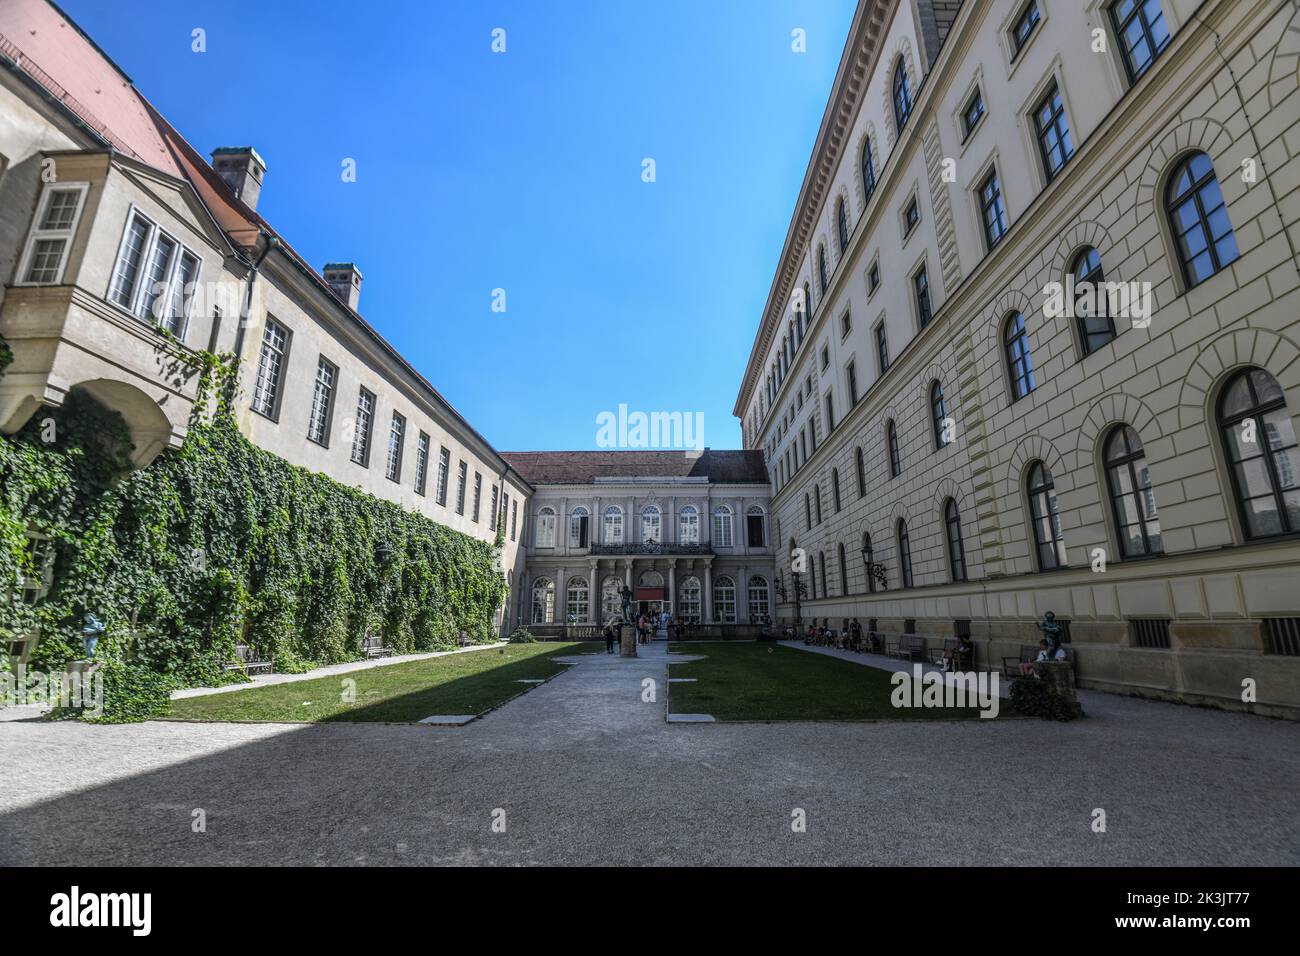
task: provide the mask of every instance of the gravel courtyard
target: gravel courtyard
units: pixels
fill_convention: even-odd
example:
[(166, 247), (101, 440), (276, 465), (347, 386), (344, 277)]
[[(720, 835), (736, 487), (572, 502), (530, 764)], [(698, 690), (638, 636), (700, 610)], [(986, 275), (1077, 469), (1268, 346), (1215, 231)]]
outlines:
[[(505, 864), (930, 864), (1297, 865), (1300, 845), (1294, 821), (1300, 799), (1300, 729), (1292, 723), (1093, 693), (1080, 694), (1088, 718), (1065, 725), (1029, 720), (907, 721), (849, 724), (671, 724), (664, 722), (667, 651), (660, 643), (635, 662), (599, 654), (464, 728), (344, 723), (304, 725), (151, 723), (121, 726), (49, 723), (0, 711), (0, 864)], [(657, 702), (642, 702), (642, 680), (656, 680)], [(1106, 813), (1106, 833), (1092, 832), (1094, 808)], [(796, 808), (806, 814), (806, 833), (791, 829)], [(206, 832), (193, 832), (192, 819), (202, 809)]]

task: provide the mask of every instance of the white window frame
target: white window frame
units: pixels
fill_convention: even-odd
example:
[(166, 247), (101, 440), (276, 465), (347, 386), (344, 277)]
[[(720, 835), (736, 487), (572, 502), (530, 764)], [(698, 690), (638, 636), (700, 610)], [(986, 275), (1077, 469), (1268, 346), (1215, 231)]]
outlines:
[[(148, 266), (152, 259), (160, 235), (175, 244), (175, 249), (164, 280), (166, 287), (156, 300), (165, 303), (164, 310), (168, 309), (176, 294), (175, 284), (179, 278), (181, 261), (186, 254), (190, 256), (198, 263), (192, 283), (197, 286), (202, 273), (203, 259), (196, 251), (167, 230), (162, 228), (155, 219), (141, 210), (135, 204), (131, 204), (124, 225), (104, 296), (105, 301), (115, 308), (157, 328), (166, 329), (182, 341), (187, 333), (194, 295), (186, 296), (181, 288), (181, 314), (177, 318), (179, 328), (173, 332), (165, 323), (165, 319), (143, 313)], [(142, 248), (141, 261), (128, 306), (117, 302), (111, 295), (115, 276), (124, 251), (131, 224), (137, 216), (148, 224), (149, 231)]]
[(624, 514), (622, 508), (615, 506), (609, 506), (602, 517), (602, 542), (606, 544), (621, 544), (625, 541)]
[(728, 548), (734, 547), (734, 514), (731, 508), (724, 505), (720, 505), (714, 509), (712, 516), (713, 546)]
[(536, 521), (536, 538), (535, 547), (540, 548), (554, 548), (556, 531), (557, 515), (556, 510), (549, 506), (545, 506), (538, 510)]
[(684, 545), (698, 545), (700, 541), (700, 530), (699, 511), (694, 505), (686, 505), (679, 511), (679, 524), (678, 543)]
[[(89, 187), (89, 182), (71, 182), (67, 183), (51, 183), (44, 186), (14, 280), (14, 286), (34, 286), (57, 285), (62, 283), (71, 250), (85, 205), (85, 200)], [(49, 282), (30, 281), (26, 280), (37, 241), (62, 238), (66, 241), (55, 279)], [(71, 225), (65, 229), (42, 229), (41, 225), (55, 192), (75, 190), (78, 194), (77, 205)]]

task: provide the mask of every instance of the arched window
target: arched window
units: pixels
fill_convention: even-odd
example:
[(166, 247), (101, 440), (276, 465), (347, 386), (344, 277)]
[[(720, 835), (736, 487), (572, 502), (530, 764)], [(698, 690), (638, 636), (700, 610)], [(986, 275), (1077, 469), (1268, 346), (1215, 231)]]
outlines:
[(950, 437), (946, 424), (947, 416), (946, 407), (941, 384), (937, 381), (932, 384), (930, 391), (930, 403), (932, 414), (934, 437), (936, 449), (941, 449), (949, 443)]
[(826, 561), (824, 552), (818, 552), (818, 561), (820, 576), (820, 584), (821, 592), (823, 597), (829, 597), (829, 591), (827, 581)]
[(893, 108), (897, 131), (900, 138), (912, 111), (912, 103), (909, 82), (904, 63), (903, 57), (899, 56), (894, 73), (892, 86), (893, 96)]
[(841, 502), (840, 487), (838, 469), (833, 467), (832, 472), (832, 483), (833, 503), (837, 514), (841, 509)]
[(601, 587), (601, 624), (608, 623), (612, 620), (621, 616), (621, 593), (624, 582), (613, 576), (607, 576), (603, 581)]
[(550, 578), (539, 578), (533, 583), (531, 622), (535, 624), (545, 624), (554, 623), (555, 601), (555, 584)]
[(1097, 350), (1115, 338), (1117, 332), (1110, 310), (1101, 260), (1097, 250), (1089, 246), (1081, 250), (1075, 258), (1072, 269), (1075, 285), (1075, 314), (1081, 345), (1085, 355)]
[(1052, 570), (1067, 566), (1066, 551), (1052, 475), (1046, 466), (1040, 461), (1034, 463), (1029, 470), (1027, 480), (1027, 492), (1029, 500), (1034, 537), (1040, 570)]
[(870, 135), (866, 135), (864, 139), (864, 144), (861, 157), (861, 173), (864, 191), (864, 203), (869, 202), (877, 185), (874, 167), (874, 160)]
[(841, 596), (846, 596), (849, 594), (848, 583), (848, 575), (845, 546), (842, 542), (837, 547), (840, 582), (840, 592)]
[(577, 576), (569, 578), (566, 597), (566, 608), (565, 615), (567, 624), (580, 624), (589, 623), (590, 600), (589, 583), (587, 579)]
[(810, 554), (809, 557), (810, 566), (808, 578), (808, 583), (811, 599), (816, 600), (818, 595), (816, 582), (817, 572), (817, 563), (815, 554)]
[(863, 557), (864, 571), (868, 593), (874, 593), (876, 589), (876, 581), (871, 572), (871, 566), (874, 562), (874, 552), (871, 537), (868, 532), (863, 532), (861, 551)]
[(1163, 547), (1154, 493), (1141, 439), (1133, 428), (1125, 424), (1113, 428), (1105, 443), (1104, 454), (1106, 474), (1116, 528), (1123, 557), (1137, 557), (1162, 553)]
[(899, 563), (902, 586), (910, 589), (913, 585), (910, 545), (910, 540), (905, 520), (899, 519), (897, 526), (897, 535)]
[(694, 576), (687, 576), (679, 586), (679, 601), (677, 610), (679, 615), (688, 623), (697, 624), (701, 623), (701, 597), (702, 591), (699, 579)]
[(713, 545), (717, 547), (724, 547), (728, 548), (733, 546), (733, 514), (730, 508), (724, 505), (720, 505), (713, 510)]
[(679, 532), (678, 543), (684, 545), (698, 545), (700, 541), (699, 511), (693, 506), (687, 505), (680, 510), (679, 517)]
[(839, 244), (839, 251), (842, 256), (847, 251), (850, 234), (846, 204), (842, 196), (838, 201), (836, 207), (836, 221)]
[(820, 525), (823, 519), (819, 485), (815, 484), (813, 488), (813, 495), (814, 511), (816, 519), (816, 523)]
[(611, 506), (606, 509), (604, 517), (603, 542), (607, 544), (623, 544), (623, 510), (617, 506)]
[(826, 249), (824, 245), (819, 245), (817, 253), (817, 261), (818, 277), (820, 284), (820, 293), (826, 294), (829, 284), (829, 273), (827, 265), (826, 253)]
[(536, 547), (541, 548), (554, 548), (556, 531), (556, 511), (549, 507), (544, 507), (539, 510), (537, 517), (537, 526)]
[(799, 334), (799, 340), (801, 343), (805, 335), (806, 327), (806, 319), (811, 313), (812, 306), (811, 291), (808, 283), (804, 283), (803, 287), (804, 299), (802, 307), (797, 314), (797, 319)]
[(962, 582), (967, 580), (967, 572), (958, 506), (953, 498), (949, 498), (945, 504), (944, 515), (948, 546), (951, 578), (952, 582)]
[(1219, 420), (1244, 530), (1248, 538), (1260, 538), (1300, 531), (1300, 453), (1283, 391), (1277, 380), (1261, 369), (1251, 368), (1238, 373), (1227, 383), (1219, 403)]
[(750, 506), (746, 512), (746, 545), (751, 548), (764, 548), (766, 539), (765, 527), (766, 515), (762, 508), (757, 506)]
[(1168, 183), (1167, 208), (1187, 287), (1194, 287), (1220, 271), (1236, 259), (1239, 253), (1221, 190), (1209, 157), (1204, 152), (1194, 152), (1185, 157), (1176, 168)]
[(569, 542), (572, 547), (579, 548), (584, 548), (588, 546), (589, 526), (589, 513), (586, 508), (580, 506), (571, 511), (569, 533)]
[(1007, 318), (1004, 330), (1004, 342), (1007, 366), (1012, 389), (1013, 400), (1017, 400), (1026, 396), (1036, 388), (1036, 379), (1031, 358), (1028, 338), (1023, 315), (1017, 311)]
[(901, 475), (901, 458), (895, 425), (892, 420), (887, 423), (887, 442), (890, 472), (891, 478)]
[(855, 461), (857, 488), (860, 498), (866, 497), (866, 481), (863, 449), (859, 445), (855, 451)]
[(714, 581), (713, 592), (713, 614), (715, 622), (730, 624), (736, 623), (736, 587), (733, 579), (728, 576), (720, 576)]
[(761, 576), (755, 575), (750, 578), (748, 584), (748, 611), (750, 623), (761, 623), (764, 617), (769, 614), (769, 585), (767, 579)]
[(806, 493), (805, 496), (805, 508), (806, 530), (811, 530), (812, 524), (811, 499), (810, 494)]
[(661, 512), (657, 506), (645, 506), (641, 513), (641, 543), (646, 544), (657, 544), (662, 543), (661, 523)]

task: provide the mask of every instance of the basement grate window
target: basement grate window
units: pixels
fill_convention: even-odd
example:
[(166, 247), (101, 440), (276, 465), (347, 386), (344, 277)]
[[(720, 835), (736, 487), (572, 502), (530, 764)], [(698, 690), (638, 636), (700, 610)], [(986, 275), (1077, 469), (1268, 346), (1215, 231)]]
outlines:
[(1131, 633), (1134, 646), (1143, 648), (1166, 649), (1170, 648), (1169, 625), (1171, 621), (1167, 618), (1148, 618), (1144, 619), (1130, 619)]
[(1265, 652), (1269, 654), (1289, 656), (1300, 656), (1300, 617), (1288, 617), (1284, 618), (1268, 618), (1264, 620), (1264, 629), (1266, 640)]

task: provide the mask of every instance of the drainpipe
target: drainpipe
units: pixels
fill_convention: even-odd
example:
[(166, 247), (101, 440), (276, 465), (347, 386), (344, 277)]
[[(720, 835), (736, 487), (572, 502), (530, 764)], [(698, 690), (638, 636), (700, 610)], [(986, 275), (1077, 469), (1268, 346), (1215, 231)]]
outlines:
[(265, 239), (265, 244), (259, 255), (251, 264), (248, 277), (243, 304), (241, 308), (234, 349), (237, 364), (242, 358), (246, 327), (247, 327), (254, 287), (261, 266), (264, 260), (273, 248), (277, 248), (282, 244), (278, 238), (263, 231), (259, 231), (259, 237)]

